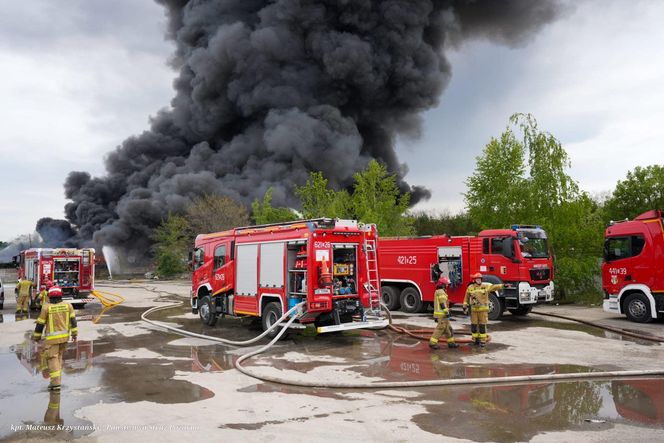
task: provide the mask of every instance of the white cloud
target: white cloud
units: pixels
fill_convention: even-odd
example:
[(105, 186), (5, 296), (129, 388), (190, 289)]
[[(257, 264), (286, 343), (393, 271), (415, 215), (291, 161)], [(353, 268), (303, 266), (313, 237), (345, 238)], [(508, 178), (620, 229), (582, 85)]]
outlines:
[[(566, 17), (543, 30), (530, 45), (518, 50), (510, 50), (485, 42), (467, 44), (451, 56), (453, 71), (452, 80), (439, 108), (427, 113), (423, 139), (414, 147), (400, 146), (400, 157), (410, 165), (409, 182), (429, 186), (433, 191), (433, 199), (420, 207), (463, 208), (463, 200), (459, 193), (464, 191), (463, 180), (472, 173), (476, 159), (491, 136), (497, 136), (504, 128), (512, 112), (532, 112), (541, 126), (561, 140), (572, 160), (571, 175), (580, 182), (582, 188), (592, 193), (610, 190), (636, 165), (664, 164), (664, 52), (664, 3), (647, 1), (633, 2), (626, 8), (623, 1), (574, 2), (575, 10)], [(441, 165), (432, 172), (432, 159)]]
[[(150, 0), (117, 3), (114, 15), (108, 16), (99, 2), (86, 3), (74, 2), (58, 8), (56, 16), (47, 16), (48, 6), (37, 1), (32, 4), (38, 7), (13, 10), (11, 4), (0, 5), (0, 17), (12, 16), (25, 26), (14, 25), (0, 34), (23, 32), (22, 36), (13, 35), (0, 39), (0, 59), (4, 68), (0, 71), (0, 119), (3, 127), (0, 133), (0, 159), (4, 182), (13, 184), (12, 191), (0, 194), (0, 207), (3, 217), (0, 239), (7, 240), (17, 235), (31, 231), (40, 217), (62, 218), (65, 203), (62, 184), (71, 170), (85, 170), (97, 175), (104, 175), (103, 157), (130, 135), (139, 133), (148, 127), (148, 117), (169, 103), (173, 93), (171, 84), (175, 73), (165, 64), (174, 47), (164, 40), (163, 9)], [(25, 23), (40, 23), (41, 28), (30, 27)], [(143, 16), (138, 20), (132, 16), (132, 11)]]

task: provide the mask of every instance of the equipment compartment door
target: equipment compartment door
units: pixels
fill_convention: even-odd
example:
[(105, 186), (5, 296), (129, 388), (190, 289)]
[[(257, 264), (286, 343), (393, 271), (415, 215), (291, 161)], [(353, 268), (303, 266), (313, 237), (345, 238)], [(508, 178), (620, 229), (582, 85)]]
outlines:
[(258, 310), (257, 294), (258, 290), (258, 244), (251, 244), (249, 245), (238, 245), (236, 251), (236, 277), (235, 310), (237, 314), (245, 314), (258, 315)]
[(357, 272), (358, 268), (357, 257), (357, 244), (346, 244), (332, 243), (332, 249), (333, 295), (337, 296), (344, 295), (357, 295)]

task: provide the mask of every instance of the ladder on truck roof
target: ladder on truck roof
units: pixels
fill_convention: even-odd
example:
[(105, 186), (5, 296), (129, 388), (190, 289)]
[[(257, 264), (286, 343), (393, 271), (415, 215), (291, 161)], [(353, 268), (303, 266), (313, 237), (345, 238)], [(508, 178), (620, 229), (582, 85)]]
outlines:
[(327, 218), (317, 218), (315, 219), (311, 219), (295, 220), (283, 222), (279, 222), (264, 224), (239, 227), (235, 228), (235, 231), (239, 231), (259, 229), (267, 228), (272, 227), (288, 227), (290, 226), (311, 223), (321, 227), (334, 227), (335, 223), (335, 219)]

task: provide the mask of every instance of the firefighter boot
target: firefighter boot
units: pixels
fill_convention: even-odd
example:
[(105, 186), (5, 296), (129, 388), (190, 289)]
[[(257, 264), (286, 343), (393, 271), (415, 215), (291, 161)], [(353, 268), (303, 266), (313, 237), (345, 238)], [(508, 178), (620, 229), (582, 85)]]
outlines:
[(485, 347), (488, 335), (487, 334), (487, 325), (485, 324), (479, 324), (479, 346), (481, 347)]
[(431, 339), (429, 343), (429, 348), (432, 350), (436, 350), (440, 349), (438, 344), (438, 340), (436, 339)]
[(458, 348), (459, 346), (456, 342), (452, 341), (448, 341), (448, 345), (447, 343), (448, 348), (455, 349), (453, 348)]

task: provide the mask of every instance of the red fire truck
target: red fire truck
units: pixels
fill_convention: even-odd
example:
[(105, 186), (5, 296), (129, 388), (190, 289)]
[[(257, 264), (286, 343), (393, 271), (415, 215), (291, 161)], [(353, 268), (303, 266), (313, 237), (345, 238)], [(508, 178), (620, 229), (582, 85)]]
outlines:
[(378, 250), (383, 302), (392, 310), (400, 309), (406, 312), (423, 312), (432, 301), (436, 282), (442, 274), (452, 281), (448, 293), (451, 304), (462, 303), (473, 273), (481, 272), (485, 282), (506, 284), (503, 292), (490, 294), (489, 319), (498, 319), (506, 309), (515, 315), (527, 315), (534, 304), (551, 301), (554, 293), (553, 264), (549, 254), (546, 232), (539, 226), (512, 225), (511, 229), (484, 230), (477, 236), (450, 236), (444, 235), (404, 238), (380, 238)]
[(664, 213), (660, 210), (652, 210), (638, 216), (632, 221), (612, 222), (605, 232), (604, 259), (602, 266), (602, 282), (604, 293), (604, 311), (620, 314), (626, 314), (627, 318), (633, 321), (642, 323), (651, 321), (664, 314)]
[(366, 225), (354, 221), (322, 218), (267, 225), (244, 227), (217, 233), (197, 235), (192, 256), (192, 285), (191, 298), (192, 312), (198, 313), (203, 323), (213, 326), (219, 315), (252, 316), (261, 318), (264, 330), (269, 328), (288, 310), (301, 302), (306, 302), (303, 316), (294, 324), (301, 328), (313, 323), (319, 332), (326, 332), (387, 325), (387, 320), (380, 317), (380, 294), (376, 255), (377, 235), (375, 225)]
[(33, 291), (33, 298), (30, 303), (33, 307), (37, 302), (37, 295), (42, 284), (48, 280), (61, 287), (63, 291), (63, 299), (72, 301), (75, 306), (82, 306), (88, 301), (87, 297), (94, 289), (94, 280), (95, 264), (94, 257), (95, 251), (91, 248), (78, 249), (72, 248), (34, 248), (23, 251), (13, 259), (18, 268), (18, 277), (22, 279), (27, 278), (35, 283), (37, 289)]

